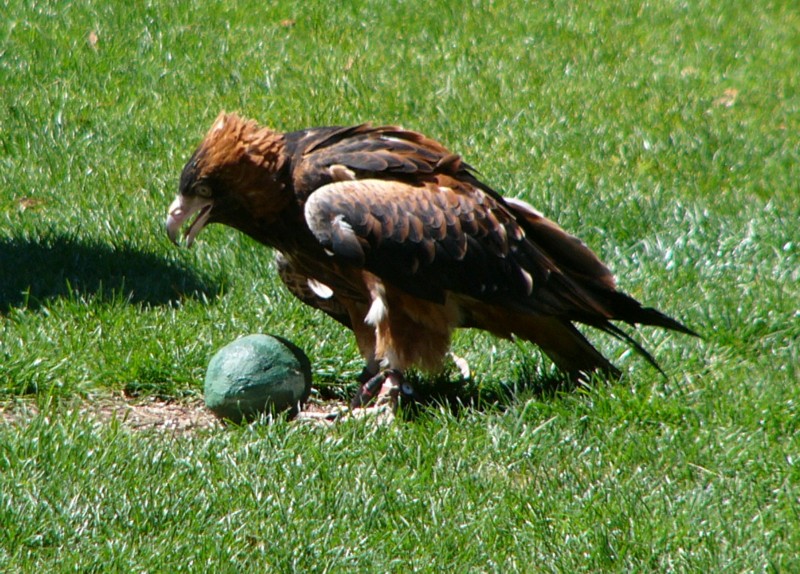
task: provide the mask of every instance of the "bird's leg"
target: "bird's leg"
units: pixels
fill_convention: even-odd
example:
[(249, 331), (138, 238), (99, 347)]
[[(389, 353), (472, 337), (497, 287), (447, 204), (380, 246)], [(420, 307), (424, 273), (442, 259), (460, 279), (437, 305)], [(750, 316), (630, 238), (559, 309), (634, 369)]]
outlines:
[(397, 404), (399, 399), (403, 401), (409, 401), (414, 400), (415, 394), (412, 386), (405, 381), (402, 372), (396, 369), (387, 369), (380, 372), (362, 384), (351, 401), (351, 408), (356, 408), (370, 406), (375, 402), (375, 406), (380, 406), (384, 403), (388, 403), (394, 408)]
[(373, 358), (368, 360), (366, 364), (357, 378), (358, 382), (362, 384), (366, 383), (379, 374), (380, 366), (379, 362)]

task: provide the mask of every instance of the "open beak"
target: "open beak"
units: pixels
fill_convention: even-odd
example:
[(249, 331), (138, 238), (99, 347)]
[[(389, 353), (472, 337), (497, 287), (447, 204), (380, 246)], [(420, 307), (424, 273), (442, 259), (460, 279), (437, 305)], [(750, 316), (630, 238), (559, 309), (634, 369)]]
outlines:
[(172, 203), (169, 207), (166, 222), (166, 229), (168, 237), (173, 243), (178, 244), (178, 239), (179, 231), (185, 223), (193, 214), (197, 213), (197, 216), (188, 228), (184, 233), (185, 241), (187, 247), (191, 246), (196, 236), (208, 222), (211, 210), (213, 206), (213, 202), (207, 198), (195, 197), (190, 197), (179, 195)]

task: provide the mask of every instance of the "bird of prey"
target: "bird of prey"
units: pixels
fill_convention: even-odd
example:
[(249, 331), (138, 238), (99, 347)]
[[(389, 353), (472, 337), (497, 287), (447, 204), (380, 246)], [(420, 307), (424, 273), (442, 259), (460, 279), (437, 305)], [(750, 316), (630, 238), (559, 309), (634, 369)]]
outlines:
[(365, 381), (353, 404), (362, 403), (387, 379), (399, 386), (404, 371), (413, 366), (432, 373), (442, 368), (455, 328), (479, 328), (504, 338), (518, 338), (533, 342), (569, 377), (577, 378), (596, 371), (615, 377), (620, 373), (576, 328), (575, 323), (591, 326), (625, 341), (657, 368), (650, 354), (614, 322), (655, 326), (694, 335), (693, 331), (654, 308), (645, 307), (618, 289), (612, 273), (585, 244), (523, 201), (504, 197), (478, 178), (473, 168), (438, 142), (419, 133), (392, 126), (324, 127), (281, 133), (223, 111), (182, 170), (178, 196), (169, 207), (165, 228), (174, 243), (183, 227), (187, 246), (208, 223), (225, 224), (276, 250), (279, 274), (291, 292), (308, 305), (320, 309), (353, 332), (359, 349), (367, 364)]

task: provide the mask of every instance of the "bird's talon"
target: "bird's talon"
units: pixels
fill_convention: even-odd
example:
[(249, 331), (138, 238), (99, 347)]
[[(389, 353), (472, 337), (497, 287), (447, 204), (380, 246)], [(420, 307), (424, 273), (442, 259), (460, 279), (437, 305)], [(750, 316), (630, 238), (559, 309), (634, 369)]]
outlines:
[(413, 387), (405, 381), (401, 373), (394, 369), (388, 369), (374, 376), (361, 386), (351, 401), (351, 408), (362, 408), (374, 404), (378, 405), (388, 403), (395, 408), (399, 399), (408, 400), (413, 398), (415, 394)]
[(381, 372), (374, 376), (363, 384), (356, 393), (351, 402), (351, 408), (365, 407), (373, 401), (379, 393), (387, 377), (386, 372)]

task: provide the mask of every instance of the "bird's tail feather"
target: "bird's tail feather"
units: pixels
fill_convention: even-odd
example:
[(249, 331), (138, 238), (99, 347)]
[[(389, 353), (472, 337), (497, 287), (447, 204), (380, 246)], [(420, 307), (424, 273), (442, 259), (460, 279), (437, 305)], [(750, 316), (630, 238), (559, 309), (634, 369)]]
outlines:
[(676, 320), (653, 308), (643, 306), (637, 301), (624, 293), (614, 290), (596, 290), (593, 294), (606, 313), (606, 317), (596, 315), (578, 316), (570, 318), (596, 328), (631, 346), (634, 350), (663, 375), (667, 376), (652, 355), (637, 341), (630, 335), (610, 321), (622, 321), (632, 326), (643, 325), (660, 327), (698, 337), (697, 333)]
[(619, 291), (596, 290), (595, 295), (609, 311), (610, 319), (622, 321), (632, 325), (639, 324), (660, 327), (698, 337), (697, 333), (676, 320), (653, 308), (643, 306), (633, 298)]
[(528, 317), (524, 325), (518, 325), (515, 331), (517, 335), (538, 345), (555, 364), (571, 378), (575, 379), (584, 374), (595, 372), (602, 372), (613, 378), (618, 378), (621, 374), (619, 370), (602, 355), (570, 322), (554, 317)]

